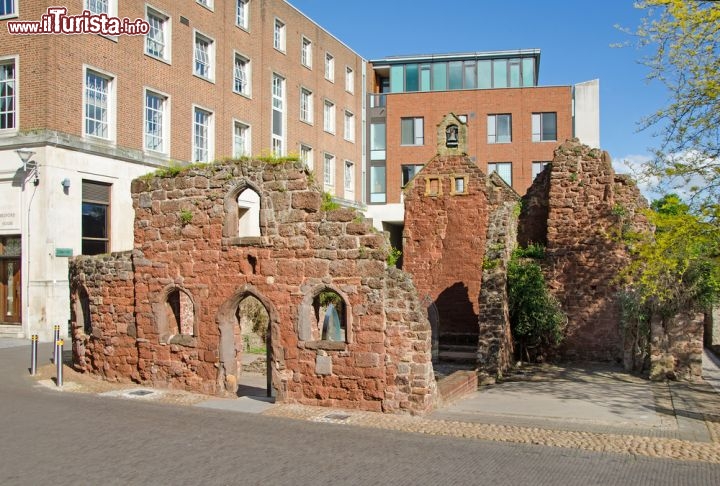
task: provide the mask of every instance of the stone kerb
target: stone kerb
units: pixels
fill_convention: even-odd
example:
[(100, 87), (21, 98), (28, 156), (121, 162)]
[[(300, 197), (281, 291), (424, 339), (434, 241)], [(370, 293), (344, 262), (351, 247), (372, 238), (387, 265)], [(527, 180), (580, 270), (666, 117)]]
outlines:
[[(242, 352), (234, 330), (237, 325), (234, 309), (248, 288), (263, 304), (270, 315), (272, 381), (279, 401), (389, 411), (424, 411), (432, 400), (434, 381), (428, 356), (412, 354), (413, 367), (402, 377), (414, 384), (407, 400), (394, 400), (397, 384), (388, 380), (388, 369), (395, 370), (407, 355), (394, 353), (386, 347), (388, 323), (384, 306), (384, 290), (389, 277), (386, 263), (387, 243), (357, 211), (347, 208), (324, 210), (321, 194), (300, 162), (231, 161), (138, 179), (132, 183), (132, 195), (136, 215), (133, 283), (137, 365), (122, 375), (140, 382), (216, 394), (232, 390), (239, 377), (238, 361)], [(348, 324), (345, 341), (328, 343), (308, 339), (307, 319), (317, 321), (307, 304), (308, 293), (317, 293), (319, 288), (333, 291), (344, 298)], [(158, 328), (167, 297), (176, 289), (194, 305), (196, 324), (188, 338), (169, 340), (171, 334)], [(415, 330), (401, 334), (402, 345), (411, 349), (429, 347), (429, 328), (426, 317), (417, 314), (418, 303), (405, 318)], [(241, 234), (247, 212), (234, 201), (247, 188), (258, 194), (257, 233), (250, 236)], [(425, 334), (417, 329), (427, 327)]]

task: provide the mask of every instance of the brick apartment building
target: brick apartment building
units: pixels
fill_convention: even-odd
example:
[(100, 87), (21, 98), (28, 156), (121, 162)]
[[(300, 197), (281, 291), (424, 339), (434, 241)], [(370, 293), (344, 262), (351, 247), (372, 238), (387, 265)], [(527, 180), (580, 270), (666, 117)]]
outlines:
[(595, 80), (571, 86), (538, 86), (540, 51), (536, 49), (524, 50), (417, 56), (400, 56), (370, 61), (366, 134), (368, 142), (367, 198), (368, 214), (374, 218), (376, 227), (390, 231), (393, 244), (399, 247), (403, 219), (402, 188), (436, 153), (436, 127), (448, 113), (453, 113), (468, 125), (468, 155), (485, 173), (496, 172), (520, 194), (524, 194), (534, 178), (551, 159), (557, 145), (568, 138), (577, 137), (590, 146), (599, 146), (599, 82)]
[[(397, 247), (403, 219), (401, 187), (434, 155), (434, 127), (450, 111), (468, 122), (470, 155), (483, 170), (495, 170), (522, 193), (543, 162), (550, 160), (555, 144), (574, 135), (589, 145), (598, 145), (597, 82), (557, 87), (538, 87), (539, 50), (389, 58), (368, 62), (284, 0), (0, 0), (0, 330), (21, 336), (38, 333), (43, 341), (51, 338), (53, 325), (60, 324), (64, 333), (69, 316), (67, 256), (129, 250), (133, 247), (133, 212), (130, 194), (130, 180), (161, 167), (241, 156), (297, 154), (318, 175), (317, 180), (341, 202), (365, 205), (377, 228), (389, 230)], [(71, 16), (85, 11), (149, 23), (148, 35), (9, 35), (8, 21), (37, 21), (59, 2)]]
[[(284, 0), (67, 0), (63, 2), (35, 0), (4, 0), (0, 2), (0, 307), (0, 324), (15, 335), (40, 334), (40, 339), (49, 339), (56, 323), (65, 329), (69, 316), (67, 261), (69, 255), (105, 253), (133, 248), (133, 213), (130, 195), (130, 180), (171, 163), (206, 162), (236, 156), (299, 154), (321, 179), (325, 189), (340, 199), (361, 200), (365, 60)], [(70, 15), (80, 15), (84, 9), (122, 18), (146, 20), (151, 26), (148, 35), (9, 35), (7, 21), (39, 21), (49, 7), (61, 3)], [(17, 149), (27, 149), (28, 163), (23, 163)]]

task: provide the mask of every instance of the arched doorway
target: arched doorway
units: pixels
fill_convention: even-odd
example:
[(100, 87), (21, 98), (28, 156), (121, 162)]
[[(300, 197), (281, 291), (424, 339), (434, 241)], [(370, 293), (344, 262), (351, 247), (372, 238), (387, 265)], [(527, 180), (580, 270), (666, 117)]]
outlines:
[(228, 393), (241, 396), (268, 397), (275, 397), (278, 389), (278, 379), (274, 370), (283, 363), (275, 363), (282, 354), (273, 349), (279, 345), (277, 314), (272, 304), (251, 285), (246, 285), (235, 293), (220, 306), (216, 319), (220, 333), (218, 379), (218, 386), (225, 389)]
[(239, 373), (238, 378), (238, 396), (257, 395), (264, 377), (266, 396), (270, 397), (274, 396), (274, 390), (272, 386), (272, 349), (269, 314), (263, 303), (251, 294), (247, 294), (238, 304), (235, 314), (237, 325), (234, 332), (235, 342), (235, 349), (239, 350), (236, 360)]

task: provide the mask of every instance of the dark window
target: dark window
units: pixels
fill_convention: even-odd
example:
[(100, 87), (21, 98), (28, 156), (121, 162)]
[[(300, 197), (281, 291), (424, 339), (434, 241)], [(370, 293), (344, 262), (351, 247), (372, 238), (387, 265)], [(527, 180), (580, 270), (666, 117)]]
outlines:
[(421, 169), (425, 166), (421, 164), (414, 164), (410, 165), (401, 165), (402, 177), (402, 186), (404, 187)]
[(82, 254), (87, 255), (101, 254), (109, 252), (109, 232), (110, 184), (84, 180), (82, 184)]

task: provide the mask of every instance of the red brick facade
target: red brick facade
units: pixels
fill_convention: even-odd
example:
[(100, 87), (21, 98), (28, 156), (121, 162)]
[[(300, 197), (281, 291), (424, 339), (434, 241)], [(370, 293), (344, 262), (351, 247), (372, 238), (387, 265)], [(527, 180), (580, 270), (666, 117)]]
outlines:
[[(169, 97), (170, 133), (169, 150), (159, 158), (181, 161), (192, 160), (193, 106), (213, 112), (214, 159), (233, 156), (233, 122), (238, 121), (251, 127), (251, 155), (269, 154), (271, 145), (272, 75), (277, 74), (285, 78), (286, 153), (299, 153), (301, 143), (313, 148), (314, 170), (321, 175), (325, 151), (335, 156), (335, 194), (344, 197), (343, 170), (345, 160), (354, 162), (355, 176), (353, 198), (360, 200), (361, 188), (362, 72), (364, 60), (285, 1), (275, 0), (253, 0), (249, 2), (249, 25), (247, 30), (235, 25), (235, 1), (216, 1), (212, 11), (192, 0), (119, 0), (119, 17), (146, 19), (146, 6), (169, 17), (171, 35), (168, 60), (160, 60), (145, 53), (145, 36), (56, 35), (10, 36), (4, 22), (0, 21), (0, 56), (18, 56), (19, 128), (21, 132), (46, 129), (83, 137), (85, 68), (89, 68), (109, 76), (113, 79), (115, 134), (106, 144), (121, 149), (143, 150), (145, 90), (151, 90)], [(214, 75), (209, 81), (193, 74), (194, 41), (196, 32), (214, 40)], [(233, 69), (235, 52), (250, 60), (251, 88), (249, 97), (233, 92)], [(19, 17), (8, 20), (39, 20), (55, 2), (43, 0), (23, 0), (19, 6)], [(300, 122), (300, 88), (311, 90), (314, 100), (312, 123)], [(335, 133), (323, 130), (323, 103), (326, 98), (336, 105)], [(281, 52), (273, 47), (273, 30), (276, 18), (285, 24), (286, 50)], [(312, 42), (312, 68), (305, 67), (301, 62), (301, 44), (303, 36)], [(355, 115), (354, 140), (345, 140), (343, 125), (345, 109)], [(332, 54), (335, 64), (334, 83), (325, 79), (324, 59), (327, 52)], [(71, 16), (83, 11), (83, 0), (62, 1)], [(346, 91), (345, 78), (347, 68), (353, 69), (353, 92)]]
[[(512, 187), (519, 193), (523, 194), (532, 182), (532, 162), (551, 161), (558, 141), (532, 142), (532, 113), (557, 112), (557, 140), (561, 141), (572, 137), (572, 88), (568, 86), (554, 87), (512, 88), (500, 89), (387, 94), (387, 203), (399, 203), (402, 184), (401, 164), (423, 164), (435, 155), (436, 139), (436, 127), (447, 113), (466, 115), (468, 128), (467, 155), (486, 173), (488, 163), (512, 162)], [(487, 117), (492, 114), (512, 114), (512, 143), (487, 144)], [(401, 146), (401, 119), (405, 117), (423, 117), (425, 141), (421, 146)]]

